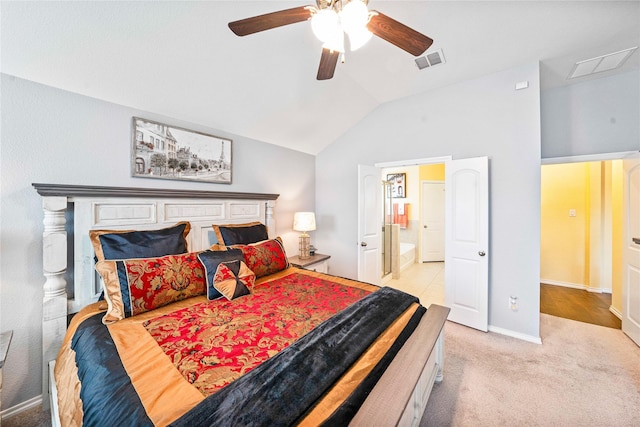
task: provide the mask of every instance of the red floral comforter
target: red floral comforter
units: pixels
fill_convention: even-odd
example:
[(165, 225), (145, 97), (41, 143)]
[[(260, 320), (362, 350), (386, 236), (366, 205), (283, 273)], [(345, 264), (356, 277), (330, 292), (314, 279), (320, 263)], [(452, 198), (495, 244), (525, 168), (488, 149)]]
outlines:
[(368, 291), (310, 276), (295, 273), (275, 280), (261, 283), (254, 288), (251, 294), (232, 301), (222, 300), (200, 303), (145, 321), (143, 325), (170, 359), (184, 378), (206, 396), (215, 392), (277, 353), (330, 317), (368, 294)]

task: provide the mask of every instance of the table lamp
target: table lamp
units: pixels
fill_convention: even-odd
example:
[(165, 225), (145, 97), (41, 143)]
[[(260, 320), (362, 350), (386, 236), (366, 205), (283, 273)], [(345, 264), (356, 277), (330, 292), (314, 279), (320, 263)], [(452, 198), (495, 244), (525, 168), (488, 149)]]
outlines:
[(310, 256), (310, 236), (306, 232), (316, 230), (315, 214), (312, 212), (296, 212), (294, 216), (293, 230), (297, 231), (301, 231), (302, 233), (299, 238), (299, 259), (308, 259)]

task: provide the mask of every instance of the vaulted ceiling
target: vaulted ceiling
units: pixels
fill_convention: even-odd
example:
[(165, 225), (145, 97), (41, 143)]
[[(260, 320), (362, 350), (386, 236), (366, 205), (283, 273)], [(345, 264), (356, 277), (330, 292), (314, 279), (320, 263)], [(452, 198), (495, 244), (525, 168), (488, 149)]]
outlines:
[(396, 1), (370, 0), (369, 6), (435, 39), (427, 53), (441, 48), (447, 63), (418, 71), (413, 56), (376, 37), (357, 52), (347, 52), (344, 64), (339, 62), (333, 80), (315, 80), (322, 44), (313, 35), (307, 21), (243, 37), (236, 37), (227, 26), (230, 21), (315, 2), (311, 1), (224, 1), (24, 2), (1, 2), (1, 72), (66, 90), (309, 153), (316, 154), (382, 103), (535, 61), (540, 61), (542, 85), (548, 88), (638, 69), (640, 52), (636, 51), (620, 69), (569, 81), (565, 79), (577, 61), (640, 45), (640, 1)]

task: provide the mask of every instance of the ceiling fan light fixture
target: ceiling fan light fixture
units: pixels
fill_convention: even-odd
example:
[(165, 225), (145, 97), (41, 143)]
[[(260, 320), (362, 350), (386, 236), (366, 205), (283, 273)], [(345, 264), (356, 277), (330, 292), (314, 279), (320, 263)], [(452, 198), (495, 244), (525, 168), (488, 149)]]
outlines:
[(337, 52), (344, 53), (344, 42), (345, 32), (349, 37), (350, 49), (354, 51), (366, 44), (373, 35), (366, 26), (370, 18), (370, 14), (365, 2), (361, 0), (352, 0), (343, 6), (342, 2), (338, 3), (333, 3), (324, 8), (319, 4), (320, 9), (314, 9), (311, 19), (311, 25), (313, 33), (319, 40), (323, 42), (323, 47)]
[(338, 14), (331, 8), (319, 10), (312, 15), (311, 20), (311, 27), (314, 34), (318, 39), (324, 43), (326, 43), (333, 38), (335, 38), (335, 34), (339, 31), (341, 31), (340, 27)]
[(343, 53), (345, 52), (344, 43), (344, 32), (338, 27), (337, 31), (334, 32), (331, 38), (324, 42), (323, 47), (324, 48), (334, 52), (338, 52)]
[(352, 31), (348, 33), (351, 52), (356, 50), (363, 46), (372, 38), (373, 34), (365, 28), (356, 31)]
[(343, 7), (339, 14), (340, 20), (340, 24), (344, 32), (346, 32), (349, 37), (351, 50), (354, 51), (366, 44), (371, 38), (373, 34), (366, 27), (370, 18), (370, 14), (366, 5), (362, 0), (352, 0)]
[(340, 21), (343, 30), (348, 34), (355, 31), (359, 31), (364, 28), (366, 28), (369, 18), (369, 12), (366, 5), (360, 0), (352, 0), (344, 6), (339, 13)]

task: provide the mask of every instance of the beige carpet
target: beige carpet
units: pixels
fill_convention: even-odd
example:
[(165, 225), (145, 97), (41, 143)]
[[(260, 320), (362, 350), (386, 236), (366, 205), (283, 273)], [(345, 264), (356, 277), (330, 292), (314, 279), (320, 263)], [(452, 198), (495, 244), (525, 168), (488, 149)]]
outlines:
[(444, 381), (435, 385), (420, 426), (640, 426), (640, 348), (618, 330), (541, 314), (541, 328), (542, 346), (493, 333), (484, 333), (450, 322), (445, 325), (445, 358)]

